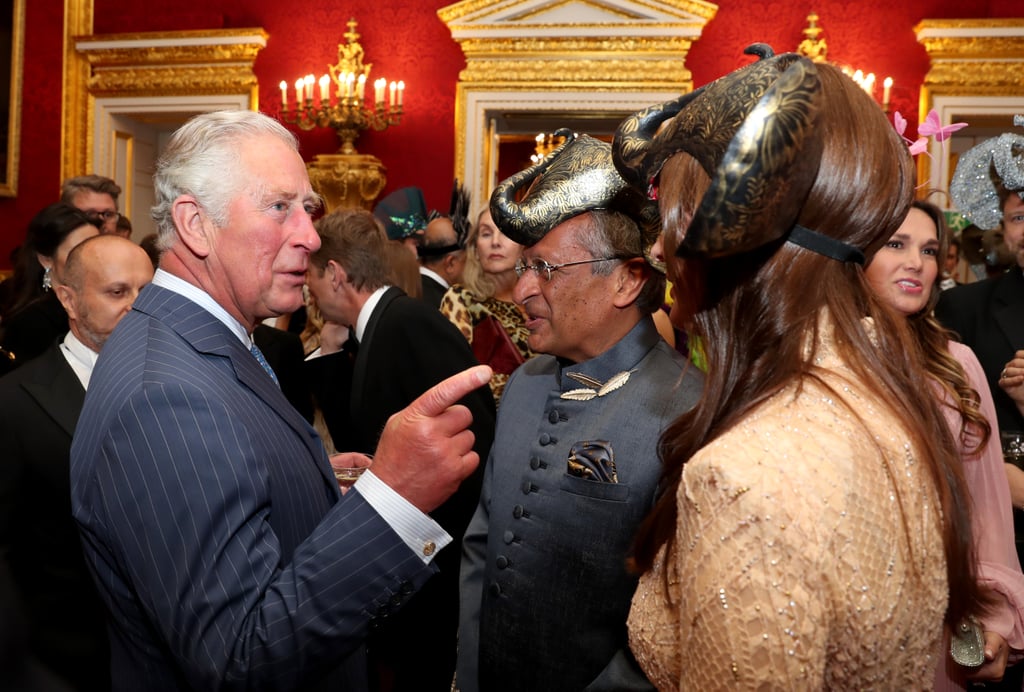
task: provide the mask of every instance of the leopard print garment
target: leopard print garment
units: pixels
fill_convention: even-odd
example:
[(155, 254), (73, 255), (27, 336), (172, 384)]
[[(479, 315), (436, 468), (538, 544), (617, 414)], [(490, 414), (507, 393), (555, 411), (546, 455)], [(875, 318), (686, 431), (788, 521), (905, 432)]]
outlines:
[[(509, 334), (513, 343), (526, 360), (534, 355), (527, 343), (529, 332), (525, 325), (525, 316), (514, 303), (502, 301), (492, 297), (482, 300), (462, 285), (456, 284), (449, 288), (442, 300), (440, 310), (460, 331), (472, 345), (474, 327), (487, 315), (494, 316)], [(495, 373), (489, 383), (497, 406), (509, 377), (507, 374)]]

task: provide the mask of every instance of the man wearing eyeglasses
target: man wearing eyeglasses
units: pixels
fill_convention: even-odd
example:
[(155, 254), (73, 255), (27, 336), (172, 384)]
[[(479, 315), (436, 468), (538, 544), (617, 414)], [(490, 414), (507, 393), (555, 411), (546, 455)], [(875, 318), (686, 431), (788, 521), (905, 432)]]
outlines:
[(96, 224), (102, 234), (117, 234), (118, 210), (118, 198), (122, 189), (112, 178), (96, 175), (85, 175), (66, 179), (61, 185), (61, 201), (71, 205), (88, 215)]
[[(499, 184), (491, 199), (492, 217), (502, 233), (525, 246), (513, 297), (526, 314), (530, 348), (542, 354), (514, 371), (503, 396), (480, 502), (464, 538), (457, 685), (460, 690), (653, 690), (628, 651), (625, 621), (637, 581), (625, 566), (635, 530), (653, 504), (660, 473), (657, 445), (662, 429), (698, 400), (703, 377), (659, 337), (651, 316), (664, 299), (664, 276), (646, 259), (659, 231), (656, 207), (630, 190), (614, 169), (608, 143), (569, 134), (566, 143), (543, 162)], [(518, 203), (516, 194), (529, 187)]]

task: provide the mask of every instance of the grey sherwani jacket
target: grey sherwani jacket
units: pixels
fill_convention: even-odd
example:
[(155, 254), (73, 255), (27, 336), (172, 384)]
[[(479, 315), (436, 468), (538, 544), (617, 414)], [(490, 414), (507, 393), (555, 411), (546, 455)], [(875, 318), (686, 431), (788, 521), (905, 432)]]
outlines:
[[(646, 317), (612, 348), (597, 358), (578, 364), (564, 363), (551, 356), (539, 356), (522, 365), (511, 377), (499, 409), (495, 440), (487, 463), (481, 500), (464, 539), (458, 678), (461, 692), (508, 690), (652, 689), (628, 652), (626, 620), (637, 579), (626, 571), (626, 559), (636, 528), (652, 506), (661, 469), (657, 453), (658, 438), (666, 425), (697, 402), (704, 378), (659, 337), (651, 319)], [(570, 450), (591, 441), (614, 456), (618, 482), (602, 482), (568, 474)], [(602, 391), (600, 386), (586, 386), (587, 379), (602, 383), (621, 378), (630, 373), (624, 385), (605, 394), (581, 392), (583, 401), (563, 396), (574, 390)]]

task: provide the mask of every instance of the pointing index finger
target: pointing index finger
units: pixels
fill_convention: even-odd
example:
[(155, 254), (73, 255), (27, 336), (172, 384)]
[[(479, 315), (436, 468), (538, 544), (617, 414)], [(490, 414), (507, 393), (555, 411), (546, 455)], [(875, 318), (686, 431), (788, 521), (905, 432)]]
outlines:
[(425, 392), (407, 407), (410, 412), (427, 417), (434, 417), (440, 415), (472, 391), (489, 382), (492, 372), (490, 366), (478, 365), (456, 374), (442, 381)]

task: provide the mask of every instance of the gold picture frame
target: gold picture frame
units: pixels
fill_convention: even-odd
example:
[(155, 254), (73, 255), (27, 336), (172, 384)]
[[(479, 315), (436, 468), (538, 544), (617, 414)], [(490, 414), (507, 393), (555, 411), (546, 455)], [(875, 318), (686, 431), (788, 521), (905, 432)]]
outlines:
[[(0, 170), (2, 174), (0, 181), (0, 197), (15, 197), (17, 193), (18, 174), (20, 151), (20, 129), (26, 0), (0, 0)], [(9, 95), (5, 106), (2, 100), (4, 93)]]

